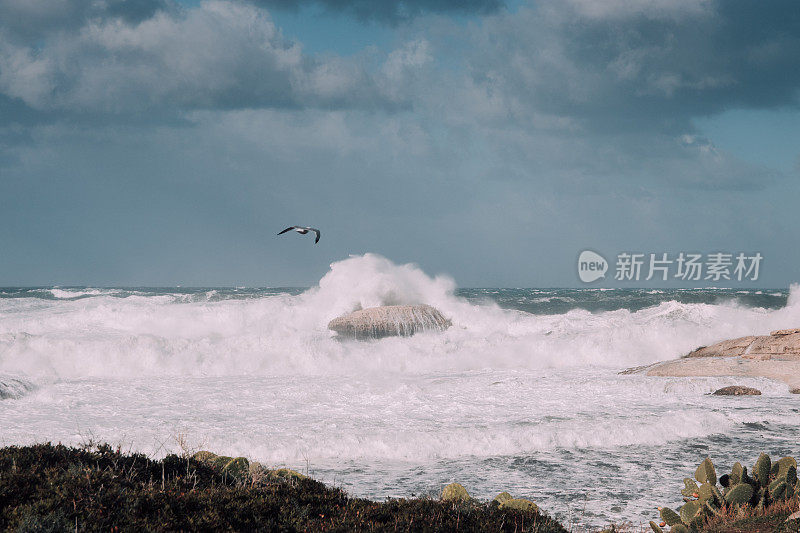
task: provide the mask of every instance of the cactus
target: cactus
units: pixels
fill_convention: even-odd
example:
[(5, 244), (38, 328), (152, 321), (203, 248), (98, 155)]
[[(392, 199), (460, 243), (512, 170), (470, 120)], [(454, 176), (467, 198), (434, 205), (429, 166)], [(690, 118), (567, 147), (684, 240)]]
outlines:
[(712, 502), (711, 500), (705, 502), (705, 509), (709, 511), (711, 514), (718, 515), (720, 507)]
[(709, 500), (713, 499), (714, 495), (711, 484), (706, 482), (701, 485), (698, 490), (697, 495), (698, 500), (702, 503), (704, 503)]
[(756, 500), (758, 509), (763, 509), (767, 506), (768, 502), (768, 492), (766, 487), (759, 489), (756, 494), (754, 499)]
[(753, 487), (749, 484), (743, 482), (732, 487), (725, 496), (725, 502), (732, 504), (744, 504), (750, 501), (753, 495)]
[(649, 524), (654, 533), (664, 533), (662, 529), (656, 523), (652, 521), (650, 521)]
[(711, 486), (711, 487), (714, 499), (714, 503), (718, 506), (722, 506), (724, 502), (724, 497), (720, 490), (714, 485)]
[(664, 522), (671, 527), (682, 523), (681, 517), (677, 513), (671, 509), (666, 507), (660, 508), (660, 516)]
[(707, 517), (721, 514), (723, 508), (731, 506), (748, 505), (763, 511), (772, 503), (793, 498), (796, 494), (798, 482), (796, 460), (791, 457), (785, 457), (773, 463), (765, 452), (758, 457), (753, 468), (753, 479), (748, 476), (747, 468), (738, 462), (734, 464), (730, 473), (720, 477), (719, 481), (725, 491), (721, 491), (716, 485), (717, 479), (715, 468), (710, 458), (706, 457), (695, 471), (695, 479), (684, 478), (684, 488), (680, 491), (685, 503), (676, 512), (668, 508), (659, 508), (663, 522), (660, 526), (651, 522), (651, 528), (658, 533), (665, 524), (670, 525), (670, 533), (686, 533), (698, 531)]
[(699, 482), (704, 483), (716, 484), (717, 479), (715, 470), (714, 466), (709, 457), (706, 457), (703, 461), (698, 467), (695, 473), (695, 477)]
[(743, 481), (746, 474), (745, 470), (739, 462), (737, 462), (733, 465), (731, 474), (729, 485), (734, 486)]
[(771, 461), (769, 456), (765, 453), (761, 453), (756, 462), (753, 471), (755, 478), (759, 483), (761, 487), (765, 487), (769, 484), (769, 480), (771, 469)]
[(786, 473), (784, 477), (788, 485), (796, 485), (798, 480), (797, 475), (797, 470), (796, 466), (792, 465), (787, 468)]
[(679, 513), (681, 520), (684, 524), (689, 525), (693, 523), (698, 516), (702, 508), (700, 502), (696, 501), (691, 501), (684, 504), (680, 509), (680, 513)]
[(770, 495), (774, 501), (777, 501), (785, 499), (786, 491), (787, 487), (787, 483), (784, 479), (775, 480), (777, 484), (774, 488), (770, 484)]
[(688, 498), (694, 496), (699, 490), (699, 488), (695, 481), (688, 477), (683, 480), (686, 487), (680, 491), (682, 495)]
[(797, 465), (796, 460), (792, 457), (787, 456), (780, 459), (772, 464), (771, 472), (773, 477), (779, 478), (784, 476), (788, 471), (789, 467), (794, 466), (796, 470)]

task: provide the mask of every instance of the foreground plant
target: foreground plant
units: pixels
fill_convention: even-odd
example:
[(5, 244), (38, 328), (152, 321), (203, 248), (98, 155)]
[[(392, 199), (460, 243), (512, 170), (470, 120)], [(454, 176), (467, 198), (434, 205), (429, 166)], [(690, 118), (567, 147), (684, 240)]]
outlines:
[(651, 521), (650, 525), (654, 532), (663, 533), (663, 527), (670, 526), (670, 533), (688, 533), (698, 531), (712, 518), (717, 517), (733, 516), (741, 511), (753, 511), (764, 512), (770, 507), (786, 502), (795, 496), (797, 488), (797, 463), (793, 457), (785, 457), (773, 463), (768, 454), (762, 453), (756, 461), (752, 469), (752, 476), (748, 474), (748, 470), (738, 462), (734, 464), (730, 474), (725, 474), (719, 478), (720, 489), (717, 485), (717, 476), (715, 468), (710, 458), (706, 458), (698, 467), (695, 473), (695, 479), (684, 478), (685, 488), (681, 490), (685, 504), (676, 511), (666, 507), (659, 508), (662, 521), (659, 525)]
[(393, 499), (382, 502), (350, 497), (344, 492), (287, 469), (271, 470), (242, 458), (232, 458), (203, 452), (194, 457), (169, 456), (157, 462), (139, 454), (124, 454), (107, 446), (76, 448), (44, 444), (31, 446), (0, 448), (0, 531), (33, 532), (93, 531), (382, 531), (408, 530), (431, 531), (524, 531), (540, 533), (567, 533), (562, 526), (534, 508), (502, 508), (496, 504), (467, 499), (445, 500), (424, 498), (414, 499)]

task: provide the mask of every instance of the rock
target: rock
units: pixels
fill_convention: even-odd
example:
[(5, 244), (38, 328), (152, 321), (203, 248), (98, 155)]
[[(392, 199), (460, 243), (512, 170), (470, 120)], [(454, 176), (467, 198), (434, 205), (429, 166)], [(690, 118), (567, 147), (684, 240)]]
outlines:
[(251, 462), (249, 466), (249, 475), (253, 482), (257, 484), (268, 484), (278, 482), (283, 482), (307, 479), (307, 476), (287, 468), (269, 469), (260, 463), (256, 462)]
[(212, 467), (237, 479), (247, 479), (250, 475), (250, 468), (249, 461), (243, 457), (238, 457), (234, 458), (226, 456), (220, 456), (208, 451), (199, 451), (192, 456), (193, 459), (207, 464)]
[(771, 331), (771, 335), (748, 336), (722, 341), (709, 346), (699, 347), (680, 359), (657, 363), (649, 366), (630, 369), (621, 373), (645, 373), (649, 376), (676, 377), (698, 377), (727, 376), (760, 377), (783, 381), (792, 389), (800, 389), (800, 328)]
[(740, 356), (751, 359), (794, 358), (800, 357), (800, 329), (786, 329), (774, 331), (769, 335), (757, 336), (749, 336), (723, 341), (709, 346), (701, 347), (689, 353), (686, 357), (729, 357)]
[(306, 479), (308, 477), (295, 471), (287, 468), (281, 468), (277, 469), (268, 471), (268, 476), (273, 479), (292, 480)]
[(790, 391), (791, 394), (800, 394), (800, 388), (792, 388)]
[(206, 451), (198, 451), (191, 457), (194, 459), (201, 462), (211, 463), (218, 456), (212, 452)]
[(461, 484), (457, 483), (451, 483), (444, 488), (441, 496), (441, 500), (446, 501), (466, 501), (470, 500), (470, 496), (466, 490)]
[(715, 391), (712, 395), (723, 396), (755, 395), (760, 395), (762, 394), (760, 390), (754, 388), (736, 385), (734, 386), (729, 386), (721, 388)]
[(223, 467), (223, 472), (238, 479), (245, 479), (249, 478), (249, 460), (243, 457), (235, 457)]
[(777, 336), (788, 335), (798, 333), (800, 333), (800, 328), (795, 328), (791, 329), (787, 329), (772, 331), (769, 336)]
[(510, 499), (506, 500), (500, 504), (500, 509), (513, 509), (526, 511), (531, 510), (538, 511), (538, 507), (535, 503), (527, 499), (515, 498)]
[(447, 329), (452, 323), (447, 319), (436, 309), (429, 305), (414, 305), (383, 306), (360, 310), (334, 319), (328, 324), (328, 328), (334, 331), (341, 337), (361, 339), (370, 338), (380, 338), (390, 336), (409, 336), (421, 331), (441, 331)]
[(749, 336), (730, 340), (723, 341), (709, 346), (700, 347), (686, 355), (686, 357), (716, 357), (739, 356), (743, 354), (756, 338), (755, 336)]
[(510, 494), (510, 493), (504, 491), (499, 494), (495, 497), (493, 501), (496, 502), (501, 505), (506, 501), (513, 499), (513, 498)]

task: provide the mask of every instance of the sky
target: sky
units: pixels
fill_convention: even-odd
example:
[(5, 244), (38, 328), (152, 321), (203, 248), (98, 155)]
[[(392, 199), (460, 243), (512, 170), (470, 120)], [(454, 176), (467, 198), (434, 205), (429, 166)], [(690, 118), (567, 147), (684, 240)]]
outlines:
[[(800, 280), (800, 12), (795, 1), (707, 0), (402, 0), (0, 0), (0, 286), (309, 286), (316, 283), (334, 261), (371, 251), (399, 263), (414, 262), (430, 274), (448, 274), (462, 287), (583, 287), (575, 267), (581, 250), (596, 250), (612, 264), (619, 253), (760, 253), (763, 257), (758, 280), (722, 282), (596, 282), (603, 286), (732, 286), (785, 287)], [(275, 233), (295, 223), (321, 228), (322, 240)]]

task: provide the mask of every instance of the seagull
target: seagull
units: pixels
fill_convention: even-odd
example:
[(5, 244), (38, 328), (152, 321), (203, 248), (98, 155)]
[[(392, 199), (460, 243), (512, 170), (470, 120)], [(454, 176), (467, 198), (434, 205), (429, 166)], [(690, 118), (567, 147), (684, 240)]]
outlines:
[(280, 235), (287, 232), (293, 230), (304, 235), (310, 231), (316, 233), (315, 244), (319, 241), (321, 235), (320, 230), (314, 228), (308, 227), (295, 226), (291, 226), (283, 230), (276, 235)]

